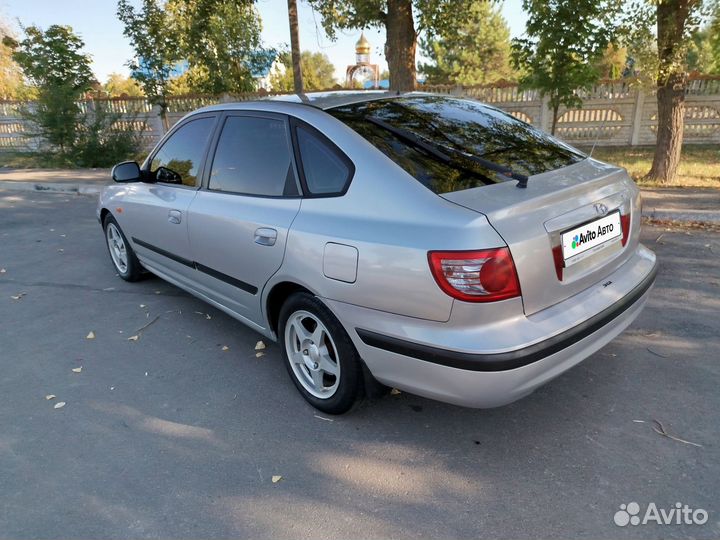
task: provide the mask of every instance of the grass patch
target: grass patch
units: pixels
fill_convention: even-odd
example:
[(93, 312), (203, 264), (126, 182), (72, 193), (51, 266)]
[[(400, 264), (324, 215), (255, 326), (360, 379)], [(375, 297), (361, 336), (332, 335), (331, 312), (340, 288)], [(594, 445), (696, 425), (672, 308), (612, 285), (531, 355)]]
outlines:
[(720, 145), (684, 145), (678, 175), (674, 182), (667, 184), (660, 184), (643, 180), (644, 176), (648, 173), (651, 167), (654, 153), (654, 147), (596, 147), (592, 156), (600, 160), (626, 168), (633, 179), (642, 187), (679, 187), (720, 188)]
[(0, 166), (4, 167), (22, 169), (32, 169), (37, 168), (42, 169), (63, 168), (68, 169), (77, 168), (74, 164), (65, 159), (63, 159), (56, 155), (38, 152), (2, 152), (0, 155)]

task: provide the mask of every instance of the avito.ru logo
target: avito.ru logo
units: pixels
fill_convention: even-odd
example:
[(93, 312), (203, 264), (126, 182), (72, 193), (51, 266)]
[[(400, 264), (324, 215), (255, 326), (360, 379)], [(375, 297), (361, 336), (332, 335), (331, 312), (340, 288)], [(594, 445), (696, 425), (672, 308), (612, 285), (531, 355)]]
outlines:
[(704, 525), (708, 520), (708, 512), (703, 509), (692, 509), (688, 505), (677, 502), (673, 507), (668, 510), (661, 508), (659, 510), (655, 503), (650, 502), (641, 518), (641, 508), (639, 504), (635, 502), (620, 505), (620, 510), (615, 513), (614, 518), (615, 524), (619, 526), (636, 525), (652, 523), (660, 525)]

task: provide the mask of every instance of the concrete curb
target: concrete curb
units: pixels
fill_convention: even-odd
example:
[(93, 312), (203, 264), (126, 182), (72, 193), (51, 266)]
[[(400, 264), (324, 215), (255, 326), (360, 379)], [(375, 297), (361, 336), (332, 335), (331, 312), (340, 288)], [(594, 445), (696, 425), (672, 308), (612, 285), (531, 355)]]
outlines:
[(0, 189), (4, 189), (20, 191), (54, 192), (61, 193), (72, 193), (84, 195), (99, 195), (105, 186), (104, 184), (96, 185), (85, 185), (77, 183), (47, 182), (2, 181), (0, 181)]

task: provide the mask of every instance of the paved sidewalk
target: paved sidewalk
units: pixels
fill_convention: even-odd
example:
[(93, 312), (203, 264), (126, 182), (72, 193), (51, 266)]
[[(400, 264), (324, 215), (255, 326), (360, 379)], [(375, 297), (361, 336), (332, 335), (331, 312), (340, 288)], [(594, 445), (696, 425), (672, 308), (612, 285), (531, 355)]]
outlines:
[[(675, 221), (689, 223), (708, 223), (720, 226), (720, 190), (689, 188), (664, 188), (660, 189), (643, 189), (643, 217), (661, 221)], [(74, 170), (52, 169), (20, 169), (0, 168), (0, 189), (61, 192), (66, 192), (93, 195), (99, 194), (104, 186), (111, 183), (110, 169), (78, 169)]]
[(661, 188), (663, 189), (642, 190), (643, 204), (643, 216), (658, 220), (670, 220), (684, 222), (692, 222), (709, 223), (720, 225), (720, 190), (712, 189), (684, 188)]
[(99, 194), (103, 187), (111, 182), (110, 169), (76, 169), (72, 170), (62, 169), (16, 169), (0, 167), (0, 188), (16, 190), (33, 191), (70, 192), (91, 195)]

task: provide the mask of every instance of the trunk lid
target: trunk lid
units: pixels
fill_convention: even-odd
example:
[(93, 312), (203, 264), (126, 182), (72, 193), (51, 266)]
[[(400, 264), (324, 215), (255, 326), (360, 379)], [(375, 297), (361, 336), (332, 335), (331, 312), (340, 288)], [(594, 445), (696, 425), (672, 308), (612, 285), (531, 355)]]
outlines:
[[(510, 248), (519, 278), (525, 313), (529, 315), (562, 301), (599, 282), (627, 260), (638, 241), (639, 229), (639, 190), (623, 169), (588, 158), (578, 163), (556, 170), (532, 176), (525, 189), (519, 189), (513, 181), (440, 195), (447, 200), (485, 215)], [(622, 216), (622, 235), (588, 251), (565, 264), (561, 242), (561, 234), (593, 222), (616, 211)]]

